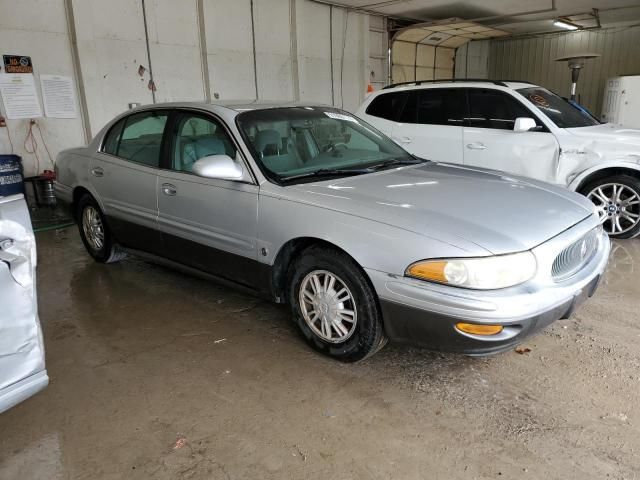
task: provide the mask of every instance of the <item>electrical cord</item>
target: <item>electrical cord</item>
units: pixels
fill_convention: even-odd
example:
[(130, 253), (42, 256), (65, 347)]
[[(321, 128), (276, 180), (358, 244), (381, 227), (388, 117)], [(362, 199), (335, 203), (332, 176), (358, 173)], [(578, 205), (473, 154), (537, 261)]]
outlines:
[(42, 141), (42, 143), (47, 153), (52, 169), (55, 167), (54, 163), (53, 158), (49, 150), (47, 145), (40, 127), (38, 123), (34, 123), (37, 128)]
[(33, 125), (35, 124), (35, 120), (30, 120), (28, 125), (27, 132), (23, 145), (26, 152), (35, 156), (36, 162), (36, 167), (35, 174), (38, 175), (40, 171), (40, 161), (37, 152), (37, 147), (38, 147), (36, 139), (33, 133)]

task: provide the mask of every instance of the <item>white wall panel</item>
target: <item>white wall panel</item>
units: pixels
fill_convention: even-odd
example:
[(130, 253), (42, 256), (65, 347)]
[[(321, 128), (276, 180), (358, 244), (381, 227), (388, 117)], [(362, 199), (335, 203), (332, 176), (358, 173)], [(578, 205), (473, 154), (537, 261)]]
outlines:
[(254, 78), (253, 44), (251, 22), (251, 0), (206, 0), (204, 6), (205, 25), (210, 81), (212, 91), (219, 94), (220, 99), (248, 100), (256, 98), (256, 92)]
[[(116, 115), (124, 111), (131, 102), (152, 104), (154, 95), (149, 88), (150, 62), (156, 88), (155, 101), (201, 100), (216, 93), (223, 100), (295, 100), (333, 104), (354, 111), (364, 97), (368, 83), (373, 80), (378, 88), (386, 82), (386, 20), (306, 0), (204, 0), (200, 17), (198, 0), (0, 0), (0, 54), (28, 54), (33, 58), (37, 84), (39, 73), (67, 75), (77, 80), (79, 108), (82, 113), (77, 119), (43, 119), (38, 121), (53, 157), (59, 150), (84, 143), (85, 131), (93, 135)], [(29, 122), (9, 120), (9, 128), (17, 153), (24, 157), (27, 174), (34, 173), (34, 158), (21, 149)], [(5, 131), (0, 128), (0, 153), (9, 152)], [(40, 146), (39, 156), (44, 162), (47, 153)], [(142, 77), (138, 72), (140, 66), (146, 67)], [(71, 7), (67, 18), (66, 4)]]
[(330, 25), (329, 20), (331, 7), (305, 0), (296, 0), (297, 42), (300, 94), (300, 101), (317, 102), (328, 104), (332, 104), (331, 85), (331, 62)]
[[(63, 0), (52, 0), (45, 3), (34, 0), (0, 0), (0, 54), (15, 54), (32, 56), (37, 91), (40, 97), (39, 74), (54, 74), (74, 77), (74, 72)], [(38, 144), (37, 155), (39, 163), (34, 155), (26, 152), (23, 145), (29, 125), (29, 120), (7, 120), (7, 128), (0, 128), (0, 154), (11, 153), (11, 148), (7, 136), (9, 132), (13, 143), (14, 153), (22, 157), (26, 175), (30, 176), (52, 167), (38, 130), (34, 130)], [(59, 119), (43, 117), (36, 120), (42, 131), (45, 143), (54, 158), (58, 151), (69, 146), (82, 144), (84, 140), (82, 121), (79, 117), (75, 119)], [(41, 14), (35, 16), (31, 14), (36, 8)], [(4, 116), (4, 108), (0, 107)]]
[(142, 78), (138, 74), (138, 69), (141, 64), (148, 69), (148, 64), (141, 2), (132, 2), (128, 0), (113, 0), (106, 2), (99, 0), (73, 0), (73, 8), (75, 19), (81, 73), (86, 93), (87, 107), (91, 131), (94, 134), (116, 115), (126, 110), (129, 102), (152, 103), (152, 96), (148, 86), (149, 76), (148, 71)]
[(384, 17), (374, 16), (369, 16), (369, 37), (368, 41), (369, 53), (369, 63), (367, 69), (369, 75), (368, 79), (374, 89), (378, 90), (384, 87), (388, 82), (389, 71), (388, 68), (388, 51), (389, 45), (388, 41), (387, 22)]
[(258, 95), (259, 99), (280, 100), (294, 100), (294, 95), (292, 81), (291, 42), (290, 7), (290, 0), (254, 0), (254, 14), (256, 45), (256, 54), (258, 85)]
[(156, 96), (156, 102), (173, 101), (196, 101), (205, 99), (197, 13), (196, 0), (181, 0), (177, 3), (173, 0), (145, 0), (150, 50), (154, 81), (157, 87)]
[(333, 8), (332, 14), (333, 70), (333, 104), (349, 111), (355, 111), (363, 100), (370, 77), (367, 67), (369, 63), (369, 16), (342, 9)]

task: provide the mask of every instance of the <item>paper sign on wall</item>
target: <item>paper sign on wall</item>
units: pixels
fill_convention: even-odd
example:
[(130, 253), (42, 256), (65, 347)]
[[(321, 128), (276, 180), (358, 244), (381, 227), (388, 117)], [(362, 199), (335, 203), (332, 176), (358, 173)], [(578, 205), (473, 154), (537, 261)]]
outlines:
[(41, 117), (42, 113), (35, 86), (35, 83), (33, 74), (12, 74), (0, 73), (0, 92), (3, 102), (6, 115), (8, 119), (24, 119), (37, 117)]
[(41, 88), (45, 114), (47, 117), (58, 118), (77, 118), (77, 111), (75, 93), (71, 77), (55, 75), (48, 75), (42, 74), (40, 77)]

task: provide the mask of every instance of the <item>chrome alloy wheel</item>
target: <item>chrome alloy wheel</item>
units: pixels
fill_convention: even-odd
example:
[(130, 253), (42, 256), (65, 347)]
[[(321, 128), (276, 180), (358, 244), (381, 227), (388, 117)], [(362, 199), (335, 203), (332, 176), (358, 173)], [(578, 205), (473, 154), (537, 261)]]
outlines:
[(356, 305), (352, 294), (344, 282), (337, 276), (326, 270), (315, 270), (306, 275), (301, 283), (299, 291), (299, 301), (304, 320), (314, 333), (326, 341), (332, 343), (340, 343), (345, 341), (354, 333), (357, 321)]
[(595, 204), (605, 231), (609, 234), (616, 235), (622, 234), (634, 228), (640, 221), (640, 198), (637, 192), (625, 185), (616, 183), (609, 183), (600, 185), (588, 193), (587, 197)]
[(101, 250), (104, 244), (104, 229), (100, 215), (96, 208), (90, 205), (89, 205), (84, 208), (82, 215), (82, 228), (86, 238), (90, 245), (95, 250)]

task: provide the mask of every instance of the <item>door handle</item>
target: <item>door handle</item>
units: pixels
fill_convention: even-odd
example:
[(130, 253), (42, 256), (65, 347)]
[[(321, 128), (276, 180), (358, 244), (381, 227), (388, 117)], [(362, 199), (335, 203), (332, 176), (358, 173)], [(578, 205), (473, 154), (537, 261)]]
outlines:
[(174, 185), (167, 183), (163, 183), (162, 186), (162, 191), (165, 195), (174, 196), (177, 194), (177, 189)]
[(104, 174), (104, 170), (100, 167), (95, 167), (91, 169), (91, 174), (96, 177), (102, 177)]
[(479, 142), (474, 142), (476, 143), (471, 143), (466, 145), (467, 148), (473, 150), (484, 150), (487, 148), (483, 143)]

